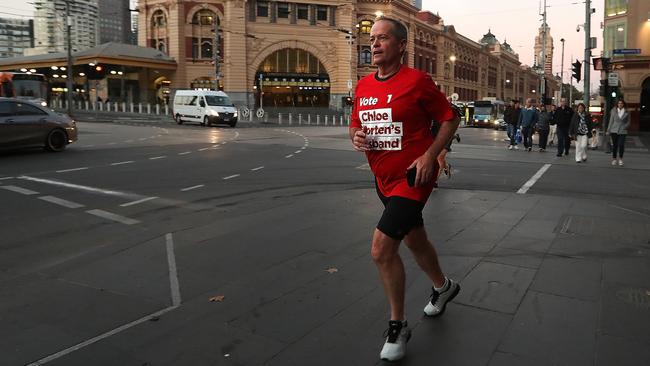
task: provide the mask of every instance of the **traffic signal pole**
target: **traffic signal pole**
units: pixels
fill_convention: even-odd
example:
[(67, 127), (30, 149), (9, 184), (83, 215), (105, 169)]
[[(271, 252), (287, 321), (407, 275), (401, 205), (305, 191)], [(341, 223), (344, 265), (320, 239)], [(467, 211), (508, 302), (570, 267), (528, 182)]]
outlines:
[(591, 53), (591, 38), (590, 34), (591, 24), (591, 0), (586, 0), (585, 4), (585, 22), (584, 26), (585, 36), (584, 64), (584, 73), (583, 77), (584, 83), (584, 91), (583, 102), (589, 111), (590, 91), (590, 75)]
[(73, 79), (72, 51), (71, 48), (72, 41), (71, 40), (71, 33), (72, 21), (70, 17), (70, 1), (68, 0), (66, 2), (66, 22), (67, 44), (67, 88), (68, 90), (66, 94), (67, 111), (69, 116), (72, 116), (72, 96), (74, 84)]

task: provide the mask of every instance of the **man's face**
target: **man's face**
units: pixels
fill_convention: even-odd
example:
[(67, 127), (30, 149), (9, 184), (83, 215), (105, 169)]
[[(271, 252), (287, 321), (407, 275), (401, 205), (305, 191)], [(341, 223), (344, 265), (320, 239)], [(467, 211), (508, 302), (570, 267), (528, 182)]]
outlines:
[(372, 26), (370, 36), (370, 43), (372, 54), (372, 58), (373, 64), (378, 66), (399, 63), (401, 56), (406, 44), (405, 40), (400, 41), (392, 34), (393, 26), (391, 22), (379, 20)]
[(527, 99), (526, 102), (526, 106), (527, 108), (531, 108), (532, 106), (532, 101), (531, 99)]
[(562, 98), (561, 101), (561, 107), (565, 107), (567, 106), (567, 102), (566, 98)]

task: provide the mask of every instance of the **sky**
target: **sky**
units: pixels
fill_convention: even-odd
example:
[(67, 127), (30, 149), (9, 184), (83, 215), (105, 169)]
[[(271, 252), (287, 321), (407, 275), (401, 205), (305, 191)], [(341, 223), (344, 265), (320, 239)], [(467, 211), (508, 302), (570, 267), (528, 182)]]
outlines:
[[(523, 64), (532, 65), (533, 59), (535, 38), (541, 26), (540, 0), (520, 0), (516, 1), (506, 0), (458, 0), (454, 1), (444, 0), (423, 0), (423, 9), (439, 14), (447, 25), (454, 25), (457, 32), (477, 42), (490, 29), (500, 42), (507, 40), (519, 57)], [(553, 72), (559, 74), (561, 69), (561, 38), (565, 39), (564, 79), (568, 84), (572, 61), (584, 59), (584, 31), (576, 32), (576, 26), (585, 22), (585, 6), (583, 0), (547, 0), (547, 19), (554, 42)], [(33, 7), (28, 0), (2, 0), (3, 5), (0, 9), (0, 17), (33, 17)], [(598, 38), (598, 48), (591, 51), (594, 56), (600, 55), (602, 44), (602, 31), (599, 26), (603, 21), (603, 8), (604, 0), (592, 0), (592, 6), (597, 11), (592, 17), (592, 26), (591, 35)], [(592, 90), (596, 89), (600, 75), (592, 70)], [(133, 8), (137, 0), (130, 0)], [(582, 91), (582, 82), (577, 87)]]

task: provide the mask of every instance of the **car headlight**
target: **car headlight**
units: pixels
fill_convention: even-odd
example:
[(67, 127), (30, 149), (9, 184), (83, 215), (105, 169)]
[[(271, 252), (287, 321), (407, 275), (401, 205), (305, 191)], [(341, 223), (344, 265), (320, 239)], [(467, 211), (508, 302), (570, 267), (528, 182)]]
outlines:
[(42, 101), (40, 104), (42, 105), (40, 106), (47, 107), (47, 102), (46, 101)]
[(499, 121), (494, 121), (494, 124), (497, 125), (499, 124)]
[(219, 116), (219, 113), (217, 111), (211, 110), (211, 115), (215, 116)]
[(236, 117), (238, 117), (238, 111), (234, 111), (234, 112), (233, 116)]
[(490, 120), (486, 119), (485, 118), (484, 122), (488, 122)]

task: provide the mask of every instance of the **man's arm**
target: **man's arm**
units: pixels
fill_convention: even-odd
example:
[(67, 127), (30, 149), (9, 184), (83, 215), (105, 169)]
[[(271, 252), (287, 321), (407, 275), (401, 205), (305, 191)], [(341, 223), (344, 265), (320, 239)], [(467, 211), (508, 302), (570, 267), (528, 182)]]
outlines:
[(369, 146), (366, 141), (366, 135), (361, 128), (357, 127), (350, 127), (349, 132), (350, 138), (352, 142), (353, 146), (356, 151), (364, 152), (369, 150)]
[(434, 141), (423, 155), (418, 158), (410, 165), (408, 169), (416, 167), (417, 173), (416, 171), (415, 187), (428, 184), (433, 179), (435, 174), (436, 174), (435, 163), (439, 154), (455, 133), (460, 123), (460, 118), (458, 115), (454, 115), (454, 119), (441, 123), (438, 133), (435, 137)]

